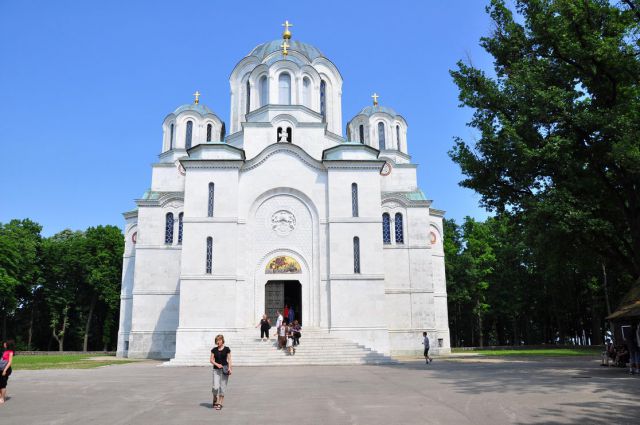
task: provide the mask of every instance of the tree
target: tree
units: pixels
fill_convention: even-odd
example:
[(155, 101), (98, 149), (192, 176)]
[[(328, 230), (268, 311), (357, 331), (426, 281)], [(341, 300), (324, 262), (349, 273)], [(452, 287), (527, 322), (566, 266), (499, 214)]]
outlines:
[(640, 272), (640, 45), (640, 13), (635, 1), (625, 1), (618, 5), (606, 0), (515, 0), (516, 10), (523, 22), (518, 22), (502, 0), (493, 0), (487, 10), (496, 25), (493, 34), (481, 39), (481, 44), (494, 58), (495, 76), (491, 76), (469, 64), (459, 62), (452, 75), (460, 90), (461, 104), (475, 109), (470, 125), (479, 131), (479, 139), (472, 146), (459, 138), (450, 154), (467, 178), (461, 184), (478, 192), (484, 206), (499, 213), (507, 212), (526, 222), (540, 222), (542, 217), (571, 238), (573, 247), (593, 247), (601, 257), (638, 279)]

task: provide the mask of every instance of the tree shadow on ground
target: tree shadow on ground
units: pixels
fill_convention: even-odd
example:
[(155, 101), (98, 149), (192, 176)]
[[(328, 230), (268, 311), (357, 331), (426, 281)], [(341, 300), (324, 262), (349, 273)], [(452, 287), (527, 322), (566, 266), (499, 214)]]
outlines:
[(452, 391), (472, 395), (484, 393), (530, 395), (557, 395), (559, 401), (562, 396), (578, 392), (590, 394), (599, 401), (558, 403), (553, 407), (541, 407), (533, 413), (534, 420), (521, 423), (548, 424), (591, 424), (596, 423), (635, 424), (640, 423), (640, 417), (637, 406), (640, 401), (640, 377), (629, 376), (624, 369), (601, 367), (593, 358), (579, 359), (554, 358), (504, 359), (482, 358), (484, 359), (444, 360), (436, 360), (430, 365), (417, 361), (393, 365), (379, 365), (382, 367), (413, 371), (425, 371), (436, 380), (450, 387)]

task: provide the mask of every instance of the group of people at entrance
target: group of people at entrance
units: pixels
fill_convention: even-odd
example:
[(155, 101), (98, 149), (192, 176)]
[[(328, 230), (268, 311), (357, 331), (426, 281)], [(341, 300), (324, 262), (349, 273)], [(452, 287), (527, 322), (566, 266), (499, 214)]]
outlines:
[[(289, 355), (294, 355), (296, 350), (295, 347), (300, 344), (301, 332), (301, 326), (298, 320), (295, 319), (295, 313), (293, 307), (285, 306), (283, 311), (277, 310), (276, 328), (277, 345), (279, 350), (286, 349)], [(271, 322), (266, 313), (257, 325), (261, 330), (261, 341), (269, 341), (269, 332), (271, 328)]]

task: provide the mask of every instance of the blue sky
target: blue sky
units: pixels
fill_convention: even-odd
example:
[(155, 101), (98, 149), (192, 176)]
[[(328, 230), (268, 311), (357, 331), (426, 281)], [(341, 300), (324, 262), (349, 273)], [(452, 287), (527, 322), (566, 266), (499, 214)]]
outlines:
[(414, 162), (419, 164), (419, 184), (436, 208), (447, 210), (447, 217), (460, 220), (467, 215), (482, 219), (488, 214), (478, 206), (478, 195), (458, 186), (461, 170), (447, 157), (455, 136), (473, 141), (474, 131), (466, 126), (472, 111), (458, 107), (457, 92), (449, 73), (458, 60), (470, 58), (476, 67), (491, 69), (491, 59), (477, 44), (493, 27), (484, 11), (485, 1), (456, 0), (440, 1), (251, 1), (233, 2), (211, 1), (0, 1), (0, 145), (4, 157), (0, 169), (0, 222), (27, 217), (41, 223), (47, 236), (66, 228), (80, 229), (99, 224), (123, 225), (122, 212), (135, 208), (134, 201), (150, 186), (151, 168), (161, 150), (161, 123), (165, 116), (179, 105), (191, 102), (194, 90), (202, 92), (201, 100), (225, 121), (229, 121), (229, 75), (236, 63), (260, 43), (280, 38), (285, 18), (294, 24), (292, 38), (315, 45), (336, 65), (343, 75), (343, 125), (371, 100), (371, 93), (378, 92), (380, 104), (394, 108), (408, 120), (408, 146)]

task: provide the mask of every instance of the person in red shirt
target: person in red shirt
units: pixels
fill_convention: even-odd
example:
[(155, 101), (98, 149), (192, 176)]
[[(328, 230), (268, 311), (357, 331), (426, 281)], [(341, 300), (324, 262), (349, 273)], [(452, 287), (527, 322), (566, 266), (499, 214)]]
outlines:
[(289, 324), (289, 318), (288, 320), (289, 314), (289, 306), (285, 304), (283, 312), (284, 320), (286, 324)]
[(4, 403), (6, 398), (6, 390), (8, 379), (12, 372), (12, 368), (11, 367), (15, 349), (15, 345), (13, 340), (8, 340), (3, 343), (3, 347), (4, 351), (0, 360), (0, 367), (1, 371), (0, 380), (0, 403)]

